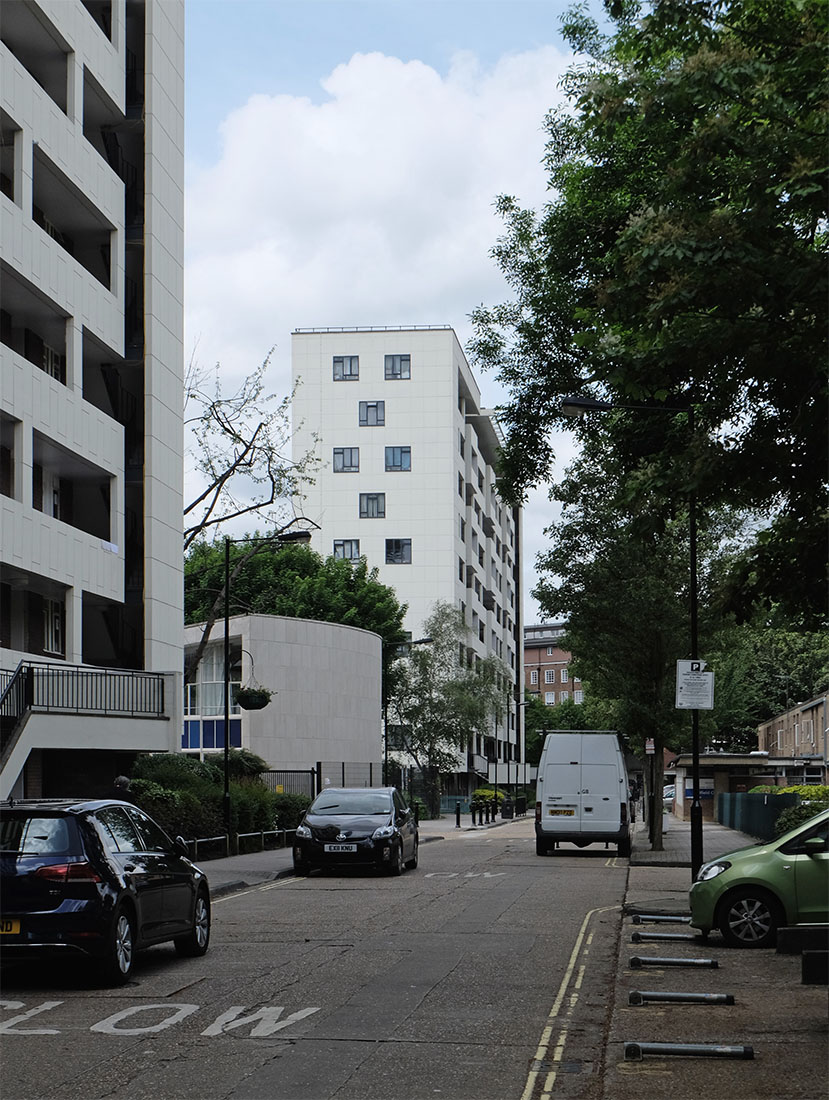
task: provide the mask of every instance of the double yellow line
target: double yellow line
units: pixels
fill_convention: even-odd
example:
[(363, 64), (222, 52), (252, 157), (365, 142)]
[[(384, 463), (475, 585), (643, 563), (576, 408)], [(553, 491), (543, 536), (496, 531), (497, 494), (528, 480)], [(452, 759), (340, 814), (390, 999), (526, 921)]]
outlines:
[[(579, 963), (580, 953), (586, 958), (593, 940), (593, 933), (588, 933), (588, 925), (594, 915), (618, 909), (617, 905), (593, 909), (587, 913), (582, 924), (556, 997), (545, 1024), (521, 1100), (532, 1100), (541, 1079), (542, 1083), (539, 1100), (549, 1100), (563, 1055), (573, 1012), (578, 1001), (586, 967), (584, 962)], [(536, 1068), (549, 1059), (552, 1046), (552, 1068), (546, 1071)]]

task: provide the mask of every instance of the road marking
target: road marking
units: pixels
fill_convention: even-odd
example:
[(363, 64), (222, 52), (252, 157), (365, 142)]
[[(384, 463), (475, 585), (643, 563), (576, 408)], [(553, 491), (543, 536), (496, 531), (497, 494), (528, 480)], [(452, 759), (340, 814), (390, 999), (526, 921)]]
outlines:
[[(593, 933), (587, 934), (588, 924), (594, 915), (619, 909), (617, 905), (598, 908), (588, 912), (583, 921), (556, 997), (541, 1035), (534, 1060), (536, 1066), (548, 1059), (557, 1019), (564, 1003), (574, 972), (576, 976), (568, 1002), (563, 1024), (557, 1034), (552, 1054), (553, 1069), (549, 1072), (543, 1082), (540, 1100), (549, 1100), (565, 1047), (570, 1024), (570, 1019), (578, 1001), (586, 967), (583, 962), (575, 973), (580, 954), (586, 960), (593, 938)], [(528, 1076), (521, 1100), (532, 1100), (540, 1077), (540, 1071), (533, 1067)]]
[[(490, 872), (467, 872), (462, 875), (465, 878), (480, 878), (491, 879), (499, 877), (505, 877), (507, 873), (503, 872), (492, 873)], [(462, 877), (460, 872), (432, 872), (424, 875), (423, 878), (449, 878)]]

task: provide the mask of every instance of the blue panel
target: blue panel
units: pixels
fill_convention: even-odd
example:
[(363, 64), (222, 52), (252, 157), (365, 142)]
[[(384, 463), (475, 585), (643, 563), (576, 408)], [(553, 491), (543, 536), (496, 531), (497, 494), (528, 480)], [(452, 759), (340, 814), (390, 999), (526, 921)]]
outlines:
[(225, 732), (224, 719), (216, 720), (214, 724), (215, 728), (215, 748), (224, 748), (225, 740)]
[(241, 738), (241, 719), (231, 719), (230, 724), (230, 743), (231, 747), (240, 748), (242, 743)]
[(188, 740), (190, 748), (198, 748), (200, 745), (200, 725), (199, 721), (191, 721), (187, 723), (188, 729)]
[(211, 721), (204, 721), (203, 726), (202, 747), (207, 748), (213, 748), (214, 746), (215, 734), (214, 723)]

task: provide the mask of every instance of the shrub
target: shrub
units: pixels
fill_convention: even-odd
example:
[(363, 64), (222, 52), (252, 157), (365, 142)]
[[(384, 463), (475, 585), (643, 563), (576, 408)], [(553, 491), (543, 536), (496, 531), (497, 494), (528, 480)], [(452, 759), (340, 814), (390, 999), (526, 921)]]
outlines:
[(277, 828), (283, 829), (295, 829), (311, 802), (310, 798), (304, 794), (274, 793), (273, 798)]
[(194, 757), (179, 753), (155, 753), (140, 756), (136, 761), (132, 771), (133, 779), (151, 780), (163, 787), (176, 790), (201, 786), (205, 783), (221, 786), (223, 779), (223, 770), (211, 761), (201, 761)]
[(777, 837), (790, 830), (804, 824), (823, 810), (829, 808), (829, 798), (824, 803), (812, 802), (808, 805), (804, 803), (784, 809), (777, 818), (774, 824), (774, 836)]
[[(496, 798), (496, 793), (493, 788), (485, 787), (481, 787), (476, 789), (471, 796), (471, 801), (475, 802), (482, 801), (491, 801)], [(499, 806), (507, 796), (506, 792), (502, 789), (498, 789), (497, 794), (497, 800)]]

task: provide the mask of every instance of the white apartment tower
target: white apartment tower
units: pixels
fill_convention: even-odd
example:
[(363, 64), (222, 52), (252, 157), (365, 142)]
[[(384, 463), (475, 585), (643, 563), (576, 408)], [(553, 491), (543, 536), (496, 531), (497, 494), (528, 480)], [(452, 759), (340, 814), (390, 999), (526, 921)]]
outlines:
[(113, 750), (172, 749), (179, 744), (181, 721), (179, 690), (183, 648), (182, 542), (183, 228), (183, 0), (3, 0), (0, 16), (0, 652), (1, 796), (8, 794), (96, 793), (105, 779), (112, 784)]
[[(497, 655), (508, 669), (515, 686), (522, 683), (520, 511), (503, 505), (496, 492), (495, 465), (501, 438), (495, 415), (481, 407), (480, 392), (454, 331), (450, 326), (296, 330), (293, 335), (294, 453), (299, 456), (315, 448), (321, 466), (304, 490), (303, 512), (319, 525), (311, 544), (321, 554), (354, 559), (363, 556), (408, 607), (406, 628), (415, 640), (423, 634), (423, 623), (438, 600), (461, 609), (469, 630), (469, 648), (475, 656)], [(483, 776), (503, 784), (515, 782), (523, 750), (514, 686), (506, 719), (489, 737), (480, 736), (467, 761), (459, 761), (459, 772), (467, 771), (474, 788)]]

